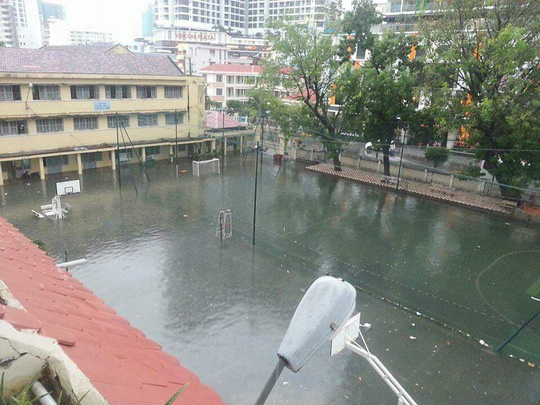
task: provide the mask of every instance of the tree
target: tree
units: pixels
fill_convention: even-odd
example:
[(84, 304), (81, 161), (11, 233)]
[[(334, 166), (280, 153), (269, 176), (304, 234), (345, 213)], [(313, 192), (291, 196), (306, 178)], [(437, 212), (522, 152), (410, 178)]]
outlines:
[(428, 147), (425, 152), (425, 157), (428, 161), (432, 162), (435, 169), (439, 165), (443, 164), (447, 162), (449, 158), (449, 153), (448, 149), (440, 147)]
[(339, 56), (342, 58), (342, 62), (348, 62), (356, 50), (365, 50), (370, 48), (375, 37), (371, 30), (373, 25), (381, 24), (382, 19), (371, 0), (354, 0), (352, 6), (352, 10), (345, 13), (341, 25), (341, 30), (345, 35), (341, 40), (339, 52)]
[(540, 177), (540, 76), (538, 65), (540, 61), (539, 45), (540, 33), (540, 1), (505, 0), (482, 2), (471, 0), (454, 0), (441, 12), (437, 22), (424, 22), (423, 31), (426, 41), (427, 58), (430, 62), (426, 69), (426, 94), (430, 95), (432, 104), (441, 112), (439, 122), (446, 130), (460, 128), (469, 135), (468, 142), (479, 159), (485, 160), (484, 166), (497, 180), (501, 185), (500, 189), (503, 196), (519, 198), (521, 193), (518, 189), (505, 187), (501, 184), (524, 188)]
[(291, 100), (274, 99), (270, 106), (272, 117), (276, 122), (289, 123), (288, 131), (304, 132), (318, 139), (322, 142), (332, 159), (336, 171), (341, 170), (340, 154), (341, 150), (341, 128), (342, 124), (340, 107), (333, 111), (329, 107), (340, 72), (340, 62), (336, 57), (339, 45), (335, 35), (321, 33), (313, 25), (278, 21), (270, 24), (267, 39), (275, 57), (265, 62), (259, 86), (265, 89), (266, 94), (272, 94), (275, 88), (291, 94)]
[(369, 49), (370, 55), (363, 65), (356, 69), (351, 64), (341, 77), (338, 86), (338, 98), (350, 100), (344, 106), (344, 116), (346, 121), (361, 127), (365, 139), (381, 143), (385, 175), (390, 175), (390, 164), (389, 155), (390, 145), (397, 129), (405, 127), (416, 120), (416, 108), (415, 96), (418, 84), (418, 76), (421, 66), (419, 62), (409, 57), (412, 47), (417, 45), (418, 38), (409, 36), (404, 36), (389, 32), (380, 37), (373, 38)]

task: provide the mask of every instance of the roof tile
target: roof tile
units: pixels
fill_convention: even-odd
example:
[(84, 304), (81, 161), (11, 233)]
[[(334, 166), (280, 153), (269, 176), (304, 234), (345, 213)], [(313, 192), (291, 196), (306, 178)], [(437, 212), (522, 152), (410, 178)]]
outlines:
[(0, 73), (49, 73), (82, 74), (131, 75), (176, 76), (184, 75), (171, 59), (166, 55), (123, 54), (99, 52), (90, 52), (55, 49), (29, 49), (0, 47)]
[(0, 217), (0, 278), (26, 310), (0, 305), (0, 317), (18, 329), (35, 329), (40, 334), (57, 340), (65, 352), (78, 366), (110, 404), (163, 404), (185, 384), (190, 384), (178, 399), (178, 404), (222, 404), (219, 394), (201, 383), (196, 375), (181, 366), (177, 359), (161, 350), (161, 346), (149, 339), (139, 330), (133, 327), (69, 273), (55, 266), (54, 262), (5, 220)]

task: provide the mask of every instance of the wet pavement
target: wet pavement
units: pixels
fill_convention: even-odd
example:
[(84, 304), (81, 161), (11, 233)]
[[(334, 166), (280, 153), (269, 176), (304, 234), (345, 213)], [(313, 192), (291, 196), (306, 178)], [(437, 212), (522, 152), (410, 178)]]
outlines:
[[(429, 316), (495, 346), (538, 309), (529, 297), (540, 289), (540, 230), (525, 224), (411, 196), (397, 197), (391, 192), (306, 171), (303, 164), (289, 162), (276, 167), (266, 155), (259, 184), (257, 246), (251, 246), (251, 220), (253, 212), (254, 160), (250, 156), (243, 167), (238, 156), (229, 159), (223, 176), (192, 177), (189, 162), (182, 163), (189, 173), (176, 176), (172, 165), (164, 162), (148, 171), (152, 182), (148, 185), (137, 168), (124, 169), (121, 193), (114, 172), (103, 169), (83, 173), (83, 193), (63, 198), (74, 207), (69, 218), (60, 223), (31, 217), (31, 210), (51, 201), (55, 183), (66, 176), (51, 176), (46, 182), (36, 181), (2, 187), (0, 213), (32, 239), (41, 239), (50, 255), (62, 261), (66, 250), (70, 259), (86, 257), (89, 262), (70, 271), (123, 316), (174, 355), (232, 404), (253, 404), (276, 361), (275, 353), (298, 301), (315, 278), (328, 273), (345, 278), (358, 287), (357, 310), (372, 327), (365, 335), (368, 344), (418, 403), (453, 403), (534, 404), (540, 402), (539, 370), (506, 355), (500, 355), (461, 334), (430, 321)], [(308, 404), (397, 404), (397, 400), (364, 359), (346, 351), (330, 358), (328, 344), (296, 375), (286, 369), (267, 403)], [(526, 330), (505, 352), (538, 363), (538, 322)], [(218, 210), (228, 208), (233, 210), (233, 237), (221, 243), (215, 235)], [(134, 176), (138, 194), (134, 191), (129, 172)]]

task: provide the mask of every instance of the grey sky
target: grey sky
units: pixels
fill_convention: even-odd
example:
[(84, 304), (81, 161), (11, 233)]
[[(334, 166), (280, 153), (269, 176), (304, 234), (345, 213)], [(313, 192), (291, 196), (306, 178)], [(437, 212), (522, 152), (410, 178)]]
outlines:
[[(86, 29), (88, 28), (113, 33), (113, 39), (117, 42), (130, 42), (135, 38), (141, 36), (141, 16), (146, 5), (154, 2), (147, 0), (51, 0), (66, 6), (67, 20), (74, 29)], [(351, 0), (343, 0), (343, 5), (345, 9), (350, 8)]]
[(101, 31), (112, 32), (114, 41), (121, 42), (128, 42), (141, 35), (141, 14), (150, 0), (56, 0), (55, 2), (62, 4), (66, 6), (66, 15), (68, 23), (75, 29), (84, 29), (89, 28)]

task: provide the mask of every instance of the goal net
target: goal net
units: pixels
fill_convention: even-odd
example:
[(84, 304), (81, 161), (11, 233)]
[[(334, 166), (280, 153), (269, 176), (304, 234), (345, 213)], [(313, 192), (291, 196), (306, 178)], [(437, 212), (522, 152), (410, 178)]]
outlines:
[(220, 173), (220, 161), (218, 158), (214, 158), (214, 159), (202, 161), (193, 161), (192, 163), (193, 175), (199, 177), (206, 174), (213, 173)]

